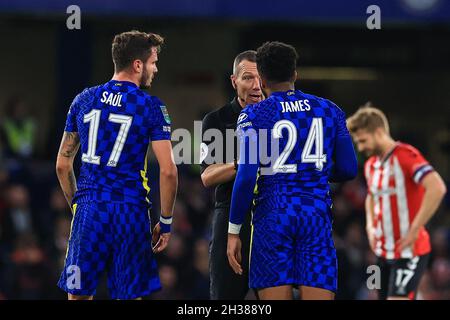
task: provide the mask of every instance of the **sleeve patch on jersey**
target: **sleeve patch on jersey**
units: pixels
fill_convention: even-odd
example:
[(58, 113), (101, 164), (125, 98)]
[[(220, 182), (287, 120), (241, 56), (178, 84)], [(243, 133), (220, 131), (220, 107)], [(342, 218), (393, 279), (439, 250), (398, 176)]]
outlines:
[(248, 117), (249, 116), (245, 113), (241, 113), (238, 118), (237, 123), (239, 123), (247, 119)]
[(237, 131), (238, 131), (247, 127), (252, 126), (252, 122), (250, 121), (243, 123), (238, 125), (237, 127)]
[(419, 183), (425, 175), (429, 173), (434, 170), (432, 166), (430, 165), (425, 165), (416, 170), (416, 172), (414, 173), (413, 180), (416, 182), (414, 183)]
[(170, 120), (169, 114), (167, 110), (166, 106), (161, 105), (160, 107), (164, 117), (164, 121), (165, 119), (166, 123), (171, 124), (171, 118)]
[(169, 132), (170, 134), (171, 130), (171, 127), (169, 126), (163, 126), (163, 131), (165, 132)]

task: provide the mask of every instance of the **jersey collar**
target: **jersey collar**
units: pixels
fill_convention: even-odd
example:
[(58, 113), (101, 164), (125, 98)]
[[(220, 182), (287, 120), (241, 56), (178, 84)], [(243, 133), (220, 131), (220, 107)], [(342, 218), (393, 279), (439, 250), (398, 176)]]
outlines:
[(138, 87), (135, 83), (128, 81), (122, 81), (114, 80), (110, 80), (109, 83), (110, 83), (114, 86), (125, 86), (137, 88)]
[(399, 141), (396, 141), (393, 147), (384, 155), (380, 157), (378, 157), (380, 164), (383, 164), (388, 160), (395, 150), (400, 143)]
[(233, 112), (235, 112), (236, 114), (240, 114), (240, 113), (243, 109), (240, 105), (237, 100), (237, 97), (235, 97), (231, 102), (231, 104), (230, 102)]
[(296, 92), (295, 88), (294, 90), (283, 91), (279, 91), (273, 92), (272, 91), (271, 96), (281, 96), (294, 95)]

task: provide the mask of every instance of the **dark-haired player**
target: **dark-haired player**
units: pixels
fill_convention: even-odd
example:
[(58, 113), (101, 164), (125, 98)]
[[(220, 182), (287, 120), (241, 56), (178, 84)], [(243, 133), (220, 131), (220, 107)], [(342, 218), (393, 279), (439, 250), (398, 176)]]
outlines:
[[(152, 250), (152, 239), (148, 210), (151, 203), (147, 197), (149, 189), (147, 182), (147, 152), (150, 143), (160, 167), (161, 217), (153, 232), (154, 252), (160, 252), (166, 247), (170, 237), (170, 228), (177, 186), (177, 169), (174, 162), (170, 138), (170, 119), (165, 106), (159, 99), (144, 92), (142, 88), (149, 88), (157, 71), (156, 63), (163, 38), (156, 34), (133, 31), (116, 35), (112, 44), (112, 54), (115, 70), (112, 80), (104, 84), (86, 89), (75, 98), (68, 113), (65, 129), (57, 159), (56, 169), (59, 181), (74, 215), (64, 268), (57, 286), (67, 292), (70, 300), (93, 299), (100, 276), (107, 271), (110, 295), (114, 299), (134, 299), (147, 295), (161, 287)], [(82, 164), (77, 184), (73, 170), (73, 160), (81, 144)]]
[[(240, 152), (239, 165), (232, 196), (228, 240), (228, 261), (236, 273), (242, 274), (239, 231), (245, 215), (252, 204), (253, 197), (255, 202), (252, 221), (253, 228), (250, 265), (250, 287), (256, 289), (261, 299), (293, 299), (292, 288), (298, 286), (301, 299), (333, 299), (337, 286), (337, 266), (336, 253), (332, 237), (331, 199), (329, 192), (329, 180), (342, 181), (353, 178), (357, 172), (357, 163), (351, 139), (346, 127), (344, 112), (331, 101), (295, 90), (297, 52), (292, 46), (279, 42), (267, 42), (257, 50), (257, 67), (267, 99), (244, 109), (237, 120), (240, 133)], [(263, 159), (263, 149), (270, 150), (276, 141), (280, 142), (277, 150), (270, 155), (272, 160), (268, 162)], [(253, 194), (256, 181), (256, 190)]]

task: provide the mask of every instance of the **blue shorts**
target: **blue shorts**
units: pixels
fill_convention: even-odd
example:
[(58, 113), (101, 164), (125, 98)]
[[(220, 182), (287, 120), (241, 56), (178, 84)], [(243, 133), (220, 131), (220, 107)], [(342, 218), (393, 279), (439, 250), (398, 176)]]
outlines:
[(249, 284), (251, 288), (258, 289), (283, 285), (306, 286), (325, 289), (336, 293), (337, 287), (337, 259), (332, 234), (332, 224), (331, 211), (324, 202), (319, 207), (315, 206), (301, 205), (302, 209), (298, 211), (282, 209), (261, 214), (254, 214), (253, 221), (252, 242), (251, 247)]
[(161, 288), (156, 262), (153, 256), (151, 244), (151, 230), (148, 209), (144, 207), (119, 203), (90, 202), (86, 203), (74, 204), (74, 214), (64, 268), (58, 283), (59, 287), (70, 294), (90, 296), (95, 295), (96, 290), (99, 280), (104, 272), (107, 272), (109, 293), (112, 299), (132, 299), (147, 295)]

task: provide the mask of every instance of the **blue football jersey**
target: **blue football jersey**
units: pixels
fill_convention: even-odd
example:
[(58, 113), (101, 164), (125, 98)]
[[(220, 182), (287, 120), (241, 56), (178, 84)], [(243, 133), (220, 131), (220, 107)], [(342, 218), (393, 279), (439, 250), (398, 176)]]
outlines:
[[(267, 99), (257, 104), (247, 106), (241, 113), (238, 120), (238, 133), (243, 134), (249, 133), (252, 129), (256, 131), (259, 142), (259, 171), (255, 191), (255, 202), (256, 210), (267, 210), (284, 208), (297, 210), (305, 198), (324, 201), (331, 207), (331, 200), (329, 192), (329, 180), (333, 163), (333, 155), (337, 136), (349, 135), (346, 125), (344, 112), (331, 101), (296, 90), (284, 92), (275, 92)], [(278, 142), (278, 149), (274, 143), (275, 153), (271, 152), (273, 142)], [(263, 135), (264, 130), (268, 133)]]
[(103, 85), (87, 88), (74, 99), (67, 116), (65, 131), (79, 133), (81, 147), (80, 151), (82, 164), (77, 182), (77, 190), (73, 202), (78, 203), (92, 201), (121, 202), (137, 204), (151, 203), (147, 197), (149, 190), (146, 173), (147, 167), (146, 153), (150, 141), (163, 140), (170, 140), (171, 131), (170, 120), (166, 106), (156, 97), (149, 95), (130, 82), (111, 80)]

